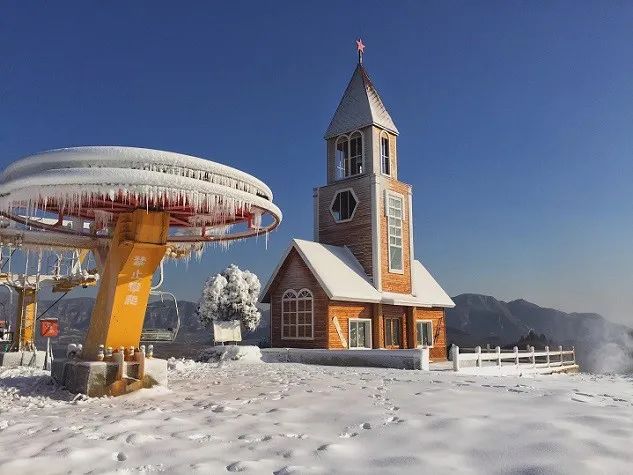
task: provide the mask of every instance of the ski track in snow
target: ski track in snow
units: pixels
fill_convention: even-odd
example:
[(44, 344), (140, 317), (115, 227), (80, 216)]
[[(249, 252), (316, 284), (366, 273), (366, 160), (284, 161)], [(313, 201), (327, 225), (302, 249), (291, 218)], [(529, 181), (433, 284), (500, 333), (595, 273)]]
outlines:
[(221, 364), (180, 361), (170, 371), (170, 389), (157, 387), (117, 398), (76, 398), (52, 384), (47, 372), (25, 368), (0, 371), (0, 446), (3, 450), (0, 474), (37, 473), (153, 473), (212, 474), (237, 472), (271, 474), (340, 473), (445, 473), (528, 474), (631, 473), (633, 462), (633, 379), (616, 376), (572, 375), (521, 377), (475, 377), (452, 373), (363, 368), (322, 367), (296, 364), (227, 362)]

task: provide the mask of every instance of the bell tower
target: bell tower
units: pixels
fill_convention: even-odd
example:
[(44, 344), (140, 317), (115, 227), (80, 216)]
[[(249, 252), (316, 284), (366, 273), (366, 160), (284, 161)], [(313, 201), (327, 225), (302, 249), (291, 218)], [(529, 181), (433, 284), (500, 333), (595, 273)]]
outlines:
[(408, 294), (412, 293), (411, 272), (413, 258), (413, 234), (411, 186), (398, 180), (397, 129), (363, 65), (364, 46), (360, 38), (357, 42), (358, 62), (324, 137), (326, 141), (327, 185), (314, 189), (314, 240), (321, 243), (348, 247), (362, 266), (362, 270), (378, 291)]

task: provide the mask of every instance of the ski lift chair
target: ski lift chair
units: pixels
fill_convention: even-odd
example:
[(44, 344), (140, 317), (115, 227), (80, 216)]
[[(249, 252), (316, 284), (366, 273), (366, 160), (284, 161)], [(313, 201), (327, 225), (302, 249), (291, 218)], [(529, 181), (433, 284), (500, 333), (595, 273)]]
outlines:
[(176, 339), (180, 325), (180, 319), (177, 301), (174, 294), (165, 291), (151, 290), (150, 295), (159, 296), (163, 304), (165, 297), (173, 301), (175, 309), (176, 321), (174, 326), (165, 329), (159, 328), (143, 328), (141, 335), (141, 343), (171, 343)]
[(5, 352), (9, 350), (13, 343), (14, 333), (10, 331), (10, 327), (6, 321), (0, 321), (0, 351)]

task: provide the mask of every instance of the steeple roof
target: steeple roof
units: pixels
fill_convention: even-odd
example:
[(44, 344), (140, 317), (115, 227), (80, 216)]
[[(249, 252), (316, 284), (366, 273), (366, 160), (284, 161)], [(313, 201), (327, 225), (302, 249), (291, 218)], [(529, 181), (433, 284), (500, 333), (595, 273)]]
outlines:
[(398, 131), (391, 117), (385, 107), (377, 91), (373, 85), (363, 65), (359, 62), (346, 89), (328, 128), (323, 138), (327, 139), (342, 134), (351, 132), (362, 127), (373, 125), (383, 128), (397, 135)]

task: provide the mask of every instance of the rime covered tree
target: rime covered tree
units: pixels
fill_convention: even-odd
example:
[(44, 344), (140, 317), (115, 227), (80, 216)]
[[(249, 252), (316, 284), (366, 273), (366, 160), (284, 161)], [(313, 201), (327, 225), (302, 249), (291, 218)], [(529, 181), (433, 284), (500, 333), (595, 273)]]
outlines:
[(214, 321), (225, 321), (238, 320), (250, 331), (256, 329), (260, 322), (261, 314), (256, 305), (258, 301), (261, 285), (257, 275), (247, 270), (243, 271), (237, 266), (232, 264), (221, 273), (208, 278), (204, 286), (198, 309), (198, 315), (201, 322), (206, 325), (210, 325)]

